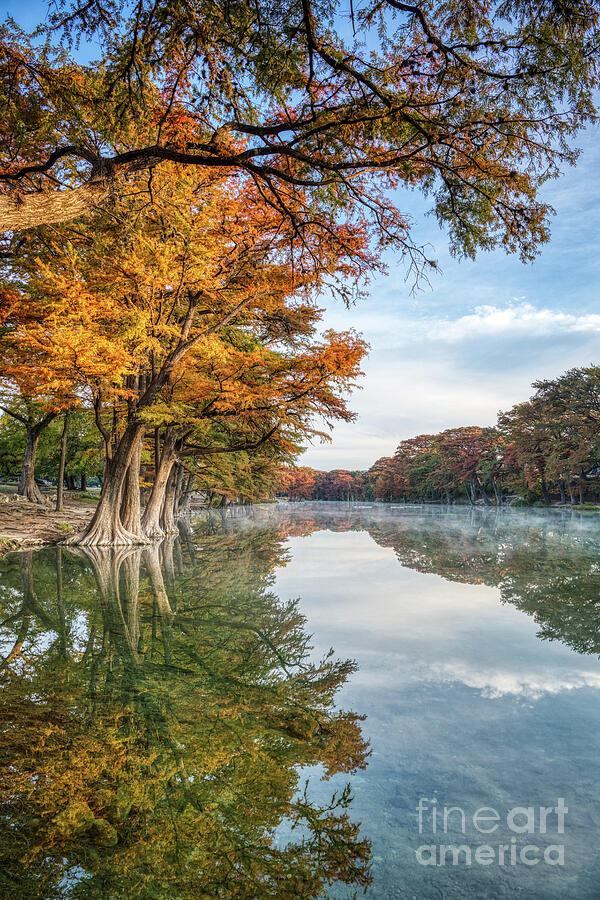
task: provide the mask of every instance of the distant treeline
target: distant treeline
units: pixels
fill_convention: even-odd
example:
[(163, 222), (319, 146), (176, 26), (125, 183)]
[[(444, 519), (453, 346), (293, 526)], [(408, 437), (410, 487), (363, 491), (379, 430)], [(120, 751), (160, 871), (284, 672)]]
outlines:
[(379, 458), (368, 471), (335, 470), (324, 472), (305, 467), (280, 469), (278, 491), (291, 499), (414, 501), (479, 503), (487, 505), (518, 501), (544, 504), (597, 502), (600, 496), (600, 367), (573, 368), (557, 379), (533, 383), (535, 392), (530, 399), (499, 415), (496, 427), (468, 426), (450, 429), (437, 434), (424, 434), (401, 441), (392, 457)]

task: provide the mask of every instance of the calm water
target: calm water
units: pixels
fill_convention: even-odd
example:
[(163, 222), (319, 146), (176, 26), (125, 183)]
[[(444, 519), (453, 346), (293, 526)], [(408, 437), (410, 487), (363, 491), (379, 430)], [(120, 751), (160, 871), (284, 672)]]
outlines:
[(107, 552), (28, 551), (0, 560), (1, 677), (0, 894), (17, 898), (294, 898), (366, 896), (373, 898), (600, 898), (600, 619), (600, 518), (551, 511), (523, 512), (309, 503), (271, 506), (199, 516), (158, 547)]

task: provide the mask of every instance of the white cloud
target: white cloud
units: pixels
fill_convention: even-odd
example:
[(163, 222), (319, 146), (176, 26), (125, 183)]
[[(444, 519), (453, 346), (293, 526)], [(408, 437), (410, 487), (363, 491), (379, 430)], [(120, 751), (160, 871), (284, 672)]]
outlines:
[(321, 468), (367, 468), (378, 456), (391, 454), (400, 438), (466, 424), (494, 424), (497, 412), (529, 397), (533, 381), (554, 378), (573, 367), (599, 362), (600, 311), (598, 289), (599, 258), (596, 249), (600, 212), (600, 189), (593, 175), (600, 162), (599, 130), (595, 125), (580, 137), (584, 152), (578, 167), (544, 186), (543, 197), (557, 209), (552, 224), (552, 239), (532, 265), (523, 265), (500, 250), (481, 254), (476, 261), (460, 261), (449, 256), (446, 238), (430, 218), (424, 219), (422, 201), (409, 195), (402, 198), (415, 222), (415, 239), (432, 245), (440, 266), (428, 289), (411, 297), (402, 266), (389, 257), (389, 273), (373, 281), (368, 299), (347, 310), (333, 299), (323, 298), (326, 328), (356, 328), (372, 346), (361, 383), (363, 390), (350, 398), (350, 407), (360, 414), (356, 424), (335, 426), (332, 444), (309, 448), (304, 463)]
[(587, 312), (578, 314), (535, 304), (522, 298), (515, 298), (503, 304), (488, 303), (476, 305), (463, 315), (424, 315), (413, 309), (411, 316), (406, 309), (371, 310), (367, 307), (352, 310), (352, 315), (336, 310), (326, 315), (326, 326), (342, 329), (352, 324), (370, 342), (373, 354), (385, 350), (429, 345), (433, 342), (452, 344), (475, 338), (496, 340), (553, 338), (558, 339), (570, 336), (588, 336), (600, 333), (600, 314)]
[(536, 308), (533, 304), (526, 302), (519, 302), (503, 308), (492, 305), (477, 306), (474, 312), (454, 319), (430, 319), (422, 324), (426, 337), (430, 340), (449, 342), (455, 342), (474, 337), (506, 337), (513, 336), (534, 337), (576, 333), (600, 332), (600, 315), (596, 314), (577, 315), (545, 308)]
[[(335, 425), (332, 444), (310, 446), (302, 463), (320, 468), (368, 468), (378, 457), (391, 455), (400, 439), (421, 433), (431, 433), (465, 424), (493, 425), (498, 412), (530, 397), (534, 380), (554, 378), (573, 366), (598, 362), (600, 315), (592, 312), (572, 313), (517, 298), (510, 302), (478, 305), (461, 315), (408, 315), (406, 310), (355, 310), (355, 323), (373, 347), (364, 365), (365, 377), (359, 380), (362, 389), (349, 398), (349, 406), (360, 416), (355, 423)], [(334, 327), (349, 326), (338, 313)]]

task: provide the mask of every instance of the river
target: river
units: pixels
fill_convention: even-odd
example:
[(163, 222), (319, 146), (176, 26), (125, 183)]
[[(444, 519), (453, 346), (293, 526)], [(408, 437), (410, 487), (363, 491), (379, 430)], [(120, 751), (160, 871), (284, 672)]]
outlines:
[(2, 669), (1, 896), (20, 898), (294, 898), (366, 896), (375, 898), (598, 898), (600, 894), (599, 832), (600, 666), (600, 518), (568, 511), (534, 511), (323, 503), (282, 503), (199, 514), (159, 545), (108, 551), (55, 548), (11, 554), (0, 562), (0, 600)]

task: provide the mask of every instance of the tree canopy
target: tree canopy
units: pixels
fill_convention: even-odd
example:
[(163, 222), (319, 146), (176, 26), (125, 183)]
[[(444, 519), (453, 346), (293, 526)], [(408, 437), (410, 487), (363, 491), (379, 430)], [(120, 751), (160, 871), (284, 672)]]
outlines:
[[(341, 217), (351, 231), (369, 229), (376, 242), (408, 252), (418, 268), (424, 263), (423, 251), (410, 238), (410, 223), (402, 211), (402, 188), (419, 188), (431, 197), (437, 219), (448, 227), (454, 248), (465, 253), (499, 245), (528, 259), (547, 236), (548, 205), (536, 198), (539, 185), (577, 157), (571, 138), (593, 116), (598, 54), (598, 3), (510, 0), (485, 4), (438, 0), (417, 3), (371, 0), (358, 8), (333, 2), (261, 0), (231, 4), (228, 0), (165, 3), (137, 0), (125, 7), (113, 0), (74, 2), (54, 8), (33, 41), (9, 23), (0, 36), (1, 127), (0, 136), (0, 225), (11, 230), (70, 219), (90, 209), (120, 186), (114, 178), (145, 169), (151, 192), (152, 173), (169, 160), (199, 171), (223, 169), (252, 184), (275, 214), (293, 223), (296, 242), (317, 223), (326, 230)], [(75, 49), (83, 39), (98, 56), (92, 64), (81, 62)]]

